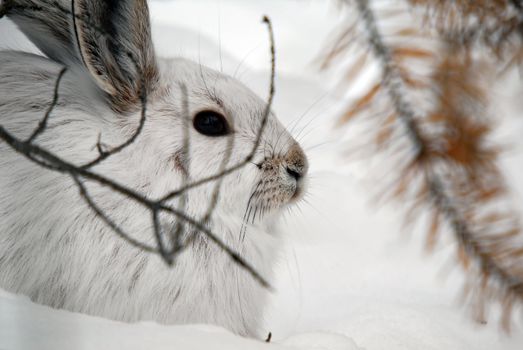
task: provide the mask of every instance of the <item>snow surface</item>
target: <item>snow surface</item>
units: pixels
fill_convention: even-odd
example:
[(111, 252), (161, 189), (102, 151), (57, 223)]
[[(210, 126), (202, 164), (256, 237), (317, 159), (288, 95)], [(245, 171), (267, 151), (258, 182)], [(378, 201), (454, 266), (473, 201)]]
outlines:
[[(266, 332), (273, 332), (272, 344), (240, 338), (218, 327), (201, 325), (163, 326), (151, 323), (126, 324), (49, 308), (31, 303), (27, 298), (0, 292), (0, 349), (226, 349), (427, 350), (523, 350), (523, 327), (520, 322), (510, 335), (502, 334), (495, 316), (484, 325), (474, 321), (459, 298), (462, 285), (461, 271), (455, 267), (454, 242), (444, 237), (433, 254), (427, 256), (422, 249), (424, 231), (418, 226), (405, 230), (402, 226), (400, 205), (378, 206), (373, 199), (380, 187), (379, 178), (373, 168), (380, 160), (348, 158), (343, 149), (352, 142), (353, 129), (334, 130), (333, 123), (343, 102), (332, 88), (331, 80), (320, 74), (312, 63), (326, 36), (340, 19), (336, 14), (336, 6), (326, 1), (300, 1), (179, 0), (175, 1), (152, 1), (153, 34), (157, 50), (163, 56), (184, 56), (236, 76), (262, 96), (267, 96), (269, 59), (266, 28), (261, 24), (261, 15), (269, 14), (275, 27), (278, 70), (274, 108), (278, 116), (304, 146), (311, 162), (310, 190), (305, 202), (288, 214), (283, 224), (287, 242), (286, 251), (278, 265), (277, 279), (266, 319)], [(509, 173), (509, 182), (517, 193), (516, 202), (521, 203), (523, 196), (523, 139), (523, 120), (509, 117), (502, 120), (498, 134), (499, 141), (512, 146), (502, 160)], [(515, 115), (522, 110), (520, 82), (508, 80), (496, 98), (505, 115)], [(1, 47), (24, 49), (31, 48), (5, 19), (0, 24)]]
[(35, 304), (22, 297), (0, 292), (0, 349), (37, 349), (42, 350), (73, 349), (77, 350), (86, 349), (149, 349), (153, 350), (168, 349), (184, 349), (191, 350), (212, 349), (221, 350), (248, 349), (261, 350), (265, 349), (284, 350), (300, 349), (307, 350), (358, 350), (353, 341), (344, 336), (327, 333), (313, 333), (290, 338), (281, 344), (269, 344), (255, 340), (238, 337), (219, 327), (204, 325), (173, 326), (169, 327), (146, 322), (133, 324), (129, 324), (58, 310)]

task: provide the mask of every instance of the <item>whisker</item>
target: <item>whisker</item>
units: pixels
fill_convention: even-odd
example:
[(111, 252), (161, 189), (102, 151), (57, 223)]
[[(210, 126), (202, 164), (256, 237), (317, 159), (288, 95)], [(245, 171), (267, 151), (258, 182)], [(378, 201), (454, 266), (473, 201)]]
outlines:
[(325, 145), (334, 143), (336, 141), (332, 140), (331, 141), (327, 141), (319, 143), (316, 144), (305, 148), (305, 151), (308, 152), (314, 149)]
[[(320, 112), (324, 112), (325, 111), (321, 111), (312, 116), (310, 120), (304, 125), (295, 137), (300, 143), (303, 138), (303, 136), (299, 136), (312, 124), (312, 122), (316, 121), (319, 116), (321, 116)], [(312, 130), (314, 130), (314, 128), (310, 128), (307, 132), (308, 133)]]
[[(305, 135), (300, 137), (300, 135), (306, 128), (310, 126), (310, 125), (313, 121), (317, 120), (318, 116), (327, 114), (328, 113), (335, 107), (335, 103), (320, 111), (319, 111), (314, 115), (300, 131), (295, 137), (298, 142), (300, 142), (304, 139)], [(307, 133), (307, 135), (310, 131), (310, 130), (314, 130), (314, 128), (311, 128)]]
[[(285, 127), (279, 134), (275, 143), (274, 148), (275, 149), (277, 149), (281, 137), (290, 126), (292, 125), (292, 126), (288, 131), (288, 133), (292, 135), (293, 132), (295, 128), (298, 124), (312, 109), (315, 106), (329, 94), (328, 92), (325, 92), (312, 103), (300, 116), (296, 118), (287, 125)], [(287, 145), (285, 146), (288, 146), (291, 141), (287, 141)]]
[(223, 69), (222, 50), (221, 31), (221, 5), (220, 1), (217, 2), (218, 10), (218, 36), (219, 52), (220, 68), (220, 72), (223, 73)]
[(198, 60), (200, 77), (201, 77), (203, 83), (208, 95), (211, 96), (213, 96), (210, 91), (207, 84), (206, 80), (203, 73), (203, 70), (201, 62), (201, 33), (199, 30), (198, 37)]
[(322, 100), (327, 96), (329, 95), (329, 92), (326, 92), (323, 94), (314, 101), (302, 114), (293, 124), (293, 126), (289, 131), (290, 134), (292, 134), (294, 130), (294, 129), (298, 124), (312, 109), (315, 106)]
[(241, 242), (243, 242), (245, 238), (248, 222), (250, 215), (250, 214), (252, 210), (252, 206), (248, 206), (248, 210), (246, 210), (246, 215), (244, 218), (242, 225), (242, 230), (240, 233), (240, 238)]
[(262, 183), (262, 181), (259, 181), (256, 186), (248, 200), (246, 210), (242, 221), (242, 225), (240, 231), (240, 235), (239, 237), (241, 242), (245, 241), (244, 240), (247, 228), (248, 222), (252, 208), (251, 204), (252, 200), (255, 196), (256, 195), (258, 190)]
[(235, 78), (238, 72), (241, 67), (245, 62), (248, 57), (256, 50), (260, 47), (261, 43), (258, 43), (255, 47), (248, 51), (248, 52), (243, 58), (238, 65), (233, 74), (232, 77)]

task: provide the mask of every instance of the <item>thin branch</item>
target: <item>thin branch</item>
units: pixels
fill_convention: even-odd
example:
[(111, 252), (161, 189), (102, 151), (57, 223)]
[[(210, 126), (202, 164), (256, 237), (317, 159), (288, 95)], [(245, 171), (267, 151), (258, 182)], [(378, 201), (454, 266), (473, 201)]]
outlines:
[(87, 169), (84, 169), (66, 161), (50, 152), (37, 145), (27, 143), (16, 138), (8, 132), (5, 128), (0, 125), (0, 138), (10, 146), (15, 151), (32, 160), (34, 157), (47, 162), (53, 166), (53, 170), (66, 174), (71, 174), (92, 180), (132, 199), (137, 202), (142, 204), (147, 207), (152, 207), (156, 203), (134, 190), (122, 185), (115, 181), (104, 176), (93, 172)]
[[(130, 51), (125, 49), (123, 46), (102, 28), (95, 24), (89, 16), (75, 13), (74, 0), (71, 1), (71, 9), (66, 9), (60, 2), (53, 0), (44, 1), (53, 6), (52, 9), (55, 9), (72, 18), (73, 22), (73, 27), (76, 43), (79, 46), (78, 38), (77, 19), (84, 22), (99, 35), (110, 41), (114, 45), (127, 55), (141, 76), (138, 61)], [(114, 146), (109, 150), (104, 150), (99, 139), (96, 145), (99, 154), (97, 158), (81, 166), (83, 168), (90, 168), (100, 163), (109, 157), (120, 152), (133, 143), (140, 134), (145, 123), (146, 117), (146, 111), (147, 93), (143, 78), (140, 82), (140, 94), (139, 98), (141, 105), (141, 116), (137, 127), (129, 138), (118, 146)], [(42, 7), (37, 5), (30, 6), (14, 4), (13, 0), (9, 0), (4, 2), (0, 10), (0, 18), (10, 10), (14, 9), (19, 10), (26, 10), (42, 12), (46, 10)], [(51, 104), (50, 109), (44, 118), (43, 122), (46, 123), (50, 113), (56, 104), (58, 85), (61, 78), (64, 72), (60, 72), (55, 89), (54, 102)], [(39, 127), (35, 133), (33, 139), (46, 128)], [(84, 59), (80, 52), (80, 57), (85, 65)]]
[[(215, 186), (211, 198), (209, 206), (201, 222), (207, 223), (210, 219), (215, 208), (218, 202), (221, 187), (224, 177), (222, 177), (216, 181)], [(234, 138), (232, 134), (228, 138), (225, 153), (219, 168), (218, 173), (222, 173), (225, 169), (231, 158), (232, 152), (234, 145)]]
[(153, 201), (132, 189), (122, 185), (102, 175), (94, 173), (89, 170), (78, 167), (66, 161), (36, 145), (21, 141), (17, 139), (0, 125), (0, 138), (4, 140), (11, 148), (31, 160), (36, 156), (52, 164), (55, 171), (68, 174), (76, 177), (80, 176), (94, 181), (101, 185), (109, 188), (132, 199), (138, 203), (154, 211), (164, 211), (173, 214), (203, 233), (209, 238), (220, 248), (228, 254), (230, 258), (247, 271), (263, 286), (269, 288), (269, 283), (256, 271), (254, 267), (245, 260), (236, 252), (225, 243), (216, 235), (202, 224), (186, 214), (159, 201)]
[[(189, 216), (182, 210), (177, 209), (165, 204), (166, 197), (159, 200), (153, 200), (131, 188), (125, 186), (103, 175), (92, 172), (90, 168), (126, 148), (133, 143), (142, 131), (146, 118), (147, 97), (144, 81), (141, 81), (140, 97), (141, 107), (141, 116), (139, 124), (129, 139), (108, 151), (104, 151), (100, 139), (97, 143), (98, 157), (82, 166), (77, 166), (63, 159), (59, 156), (33, 143), (36, 138), (45, 131), (50, 113), (57, 104), (60, 79), (65, 72), (65, 67), (60, 73), (55, 86), (55, 92), (53, 100), (44, 118), (28, 140), (24, 141), (18, 139), (0, 125), (0, 138), (15, 151), (44, 168), (71, 176), (78, 188), (81, 196), (98, 217), (118, 235), (134, 246), (149, 252), (160, 254), (168, 264), (172, 264), (172, 260), (176, 251), (170, 252), (164, 246), (159, 215), (162, 211), (171, 214), (204, 234), (237, 264), (248, 272), (264, 287), (270, 288), (269, 283), (257, 272), (255, 268), (230, 247), (202, 223)], [(82, 179), (90, 180), (117, 193), (125, 196), (151, 211), (152, 225), (159, 249), (144, 244), (130, 237), (98, 207), (87, 191)], [(184, 190), (178, 190), (177, 194), (168, 196), (168, 200), (180, 194), (185, 194), (186, 190), (210, 181), (219, 179), (247, 164), (253, 157), (260, 143), (261, 137), (269, 116), (274, 94), (275, 60), (275, 54), (273, 32), (271, 24), (268, 18), (264, 16), (264, 22), (268, 25), (271, 49), (271, 75), (269, 97), (258, 134), (251, 155), (243, 162), (220, 173), (192, 184), (187, 184)], [(64, 8), (57, 1), (50, 1), (60, 11), (83, 21), (109, 40), (114, 41), (112, 37), (92, 24), (88, 17), (75, 14)], [(4, 15), (11, 8), (39, 11), (44, 11), (42, 7), (36, 5), (30, 6), (12, 5), (7, 9), (7, 2), (4, 2), (0, 14)], [(219, 192), (219, 186), (217, 184), (209, 210), (205, 216), (209, 218), (214, 208)], [(231, 156), (227, 153), (222, 165), (223, 169)], [(128, 54), (139, 71), (139, 67), (133, 56)]]
[(159, 247), (159, 251), (162, 257), (167, 263), (169, 266), (173, 264), (173, 259), (172, 254), (169, 253), (165, 246), (162, 235), (162, 231), (161, 226), (159, 220), (159, 211), (156, 207), (151, 210), (154, 233), (158, 247)]
[(162, 202), (167, 201), (175, 197), (188, 190), (219, 179), (220, 178), (230, 174), (240, 169), (252, 161), (257, 150), (261, 142), (262, 135), (265, 129), (270, 113), (275, 92), (275, 52), (274, 35), (271, 21), (267, 16), (263, 16), (263, 21), (267, 26), (269, 33), (271, 60), (271, 69), (270, 84), (268, 100), (263, 115), (262, 122), (257, 134), (255, 142), (250, 153), (244, 160), (237, 164), (226, 169), (223, 172), (195, 181), (189, 184), (167, 194), (161, 200)]
[[(184, 130), (183, 135), (183, 141), (181, 157), (180, 161), (182, 165), (182, 186), (185, 186), (188, 182), (190, 178), (190, 159), (189, 155), (190, 151), (190, 147), (189, 126), (190, 122), (187, 87), (183, 84), (181, 84), (180, 89), (182, 93), (182, 105), (183, 127)], [(183, 248), (180, 242), (183, 233), (185, 229), (185, 225), (181, 220), (177, 220), (175, 225), (172, 239), (173, 245), (171, 252), (172, 255), (179, 254)], [(183, 192), (180, 197), (180, 206), (179, 210), (185, 211), (187, 199), (187, 192)], [(191, 239), (184, 245), (189, 246)], [(190, 236), (195, 237), (196, 235)]]
[(235, 251), (227, 245), (227, 244), (211, 231), (202, 223), (189, 216), (185, 213), (181, 212), (174, 208), (160, 203), (156, 203), (159, 209), (173, 214), (195, 228), (203, 233), (220, 248), (237, 264), (243, 268), (248, 272), (264, 287), (267, 288), (272, 289), (271, 285), (267, 281), (264, 277), (259, 274), (255, 268)]
[(132, 135), (125, 141), (119, 145), (114, 147), (109, 150), (104, 150), (100, 140), (97, 141), (97, 147), (99, 154), (97, 158), (81, 166), (81, 168), (86, 169), (90, 168), (100, 163), (109, 157), (114, 155), (122, 151), (133, 143), (141, 133), (145, 124), (146, 118), (146, 110), (147, 98), (145, 89), (143, 83), (142, 85), (140, 97), (141, 107), (141, 111), (139, 123), (137, 127), (134, 131)]
[(142, 243), (136, 240), (126, 233), (113, 221), (104, 213), (102, 209), (98, 207), (90, 196), (85, 186), (81, 181), (78, 176), (74, 175), (70, 175), (73, 179), (78, 187), (81, 196), (84, 200), (95, 213), (98, 217), (102, 219), (115, 233), (126, 241), (130, 244), (144, 251), (152, 253), (159, 253), (158, 249), (155, 248)]
[(272, 332), (269, 332), (266, 339), (265, 338), (265, 342), (270, 343), (272, 338)]
[(398, 113), (400, 119), (403, 123), (408, 134), (415, 146), (418, 152), (422, 152), (424, 147), (424, 143), (416, 121), (421, 117), (416, 114), (415, 110), (405, 98), (403, 80), (398, 68), (394, 63), (391, 52), (384, 42), (376, 24), (373, 11), (369, 7), (368, 0), (356, 0), (357, 7), (363, 21), (368, 32), (368, 41), (376, 56), (379, 60), (382, 67), (383, 84), (387, 87), (387, 91), (392, 102)]
[(51, 113), (57, 104), (59, 95), (59, 87), (63, 76), (68, 69), (64, 66), (60, 71), (56, 80), (54, 90), (53, 99), (46, 113), (45, 112), (44, 118), (40, 121), (38, 126), (31, 135), (26, 142), (31, 143), (44, 131), (47, 126), (47, 123)]

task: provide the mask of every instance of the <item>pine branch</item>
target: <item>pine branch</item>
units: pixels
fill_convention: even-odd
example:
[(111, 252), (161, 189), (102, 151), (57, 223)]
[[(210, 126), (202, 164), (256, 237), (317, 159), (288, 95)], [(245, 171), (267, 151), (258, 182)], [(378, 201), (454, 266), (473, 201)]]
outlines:
[[(521, 228), (518, 217), (509, 212), (501, 212), (496, 207), (496, 202), (507, 199), (507, 189), (501, 171), (496, 164), (499, 151), (487, 142), (492, 128), (485, 114), (487, 95), (484, 84), (480, 78), (488, 73), (477, 54), (472, 53), (472, 46), (462, 45), (462, 35), (452, 35), (448, 27), (438, 27), (438, 31), (424, 35), (430, 40), (439, 42), (439, 50), (426, 48), (412, 39), (425, 29), (410, 26), (398, 32), (400, 37), (405, 37), (404, 43), (389, 44), (380, 30), (374, 13), (367, 0), (354, 0), (359, 22), (367, 40), (367, 47), (381, 68), (380, 80), (374, 85), (346, 111), (341, 119), (342, 123), (370, 111), (381, 123), (375, 131), (378, 149), (390, 148), (389, 152), (395, 152), (405, 146), (405, 140), (410, 147), (410, 152), (396, 153), (399, 157), (410, 156), (406, 166), (402, 170), (391, 194), (396, 197), (414, 197), (414, 203), (408, 212), (417, 214), (425, 207), (433, 217), (427, 240), (428, 247), (432, 247), (437, 236), (442, 230), (442, 220), (450, 228), (459, 247), (459, 256), (465, 270), (473, 261), (476, 271), (467, 271), (472, 282), (478, 282), (481, 287), (475, 290), (477, 305), (484, 306), (486, 302), (495, 299), (503, 304), (503, 326), (508, 330), (510, 323), (510, 313), (516, 303), (523, 303), (523, 247), (521, 243)], [(325, 67), (331, 65), (334, 58), (337, 62), (348, 49), (339, 50), (340, 45), (336, 45), (326, 55)], [(481, 2), (485, 7), (476, 3), (472, 6), (476, 16), (493, 16), (487, 9), (493, 2)], [(433, 108), (415, 104), (420, 100), (412, 95), (421, 91), (431, 96)], [(418, 64), (430, 65), (432, 73), (427, 77), (420, 77), (412, 67)], [(354, 41), (355, 32), (351, 29), (338, 40), (343, 43)], [(407, 0), (412, 4), (428, 3), (431, 7), (435, 2), (420, 0)], [(354, 65), (368, 60), (364, 51)], [(362, 66), (348, 68), (350, 76)], [(435, 7), (441, 6), (446, 9), (454, 5), (439, 3)], [(432, 19), (428, 10), (427, 24)], [(439, 22), (436, 16), (436, 26), (446, 22)], [(355, 28), (351, 22), (348, 28)]]

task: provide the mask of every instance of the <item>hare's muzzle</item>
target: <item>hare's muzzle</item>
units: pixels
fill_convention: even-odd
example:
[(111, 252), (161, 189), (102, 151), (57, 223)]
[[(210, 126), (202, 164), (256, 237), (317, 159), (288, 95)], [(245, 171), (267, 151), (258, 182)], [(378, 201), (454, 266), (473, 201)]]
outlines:
[(286, 172), (289, 177), (294, 180), (295, 184), (295, 189), (293, 194), (290, 199), (293, 200), (298, 200), (301, 196), (303, 192), (304, 180), (308, 170), (308, 163), (307, 158), (299, 144), (295, 143), (288, 151), (284, 158)]
[(295, 142), (283, 156), (277, 156), (264, 159), (264, 161), (260, 163), (259, 168), (262, 172), (261, 179), (256, 188), (255, 195), (260, 203), (273, 209), (284, 204), (297, 200), (301, 197), (308, 168), (308, 161), (303, 151), (299, 145)]

